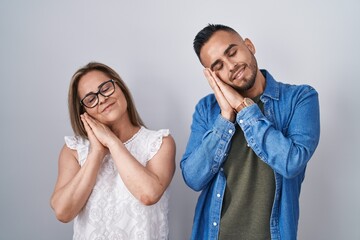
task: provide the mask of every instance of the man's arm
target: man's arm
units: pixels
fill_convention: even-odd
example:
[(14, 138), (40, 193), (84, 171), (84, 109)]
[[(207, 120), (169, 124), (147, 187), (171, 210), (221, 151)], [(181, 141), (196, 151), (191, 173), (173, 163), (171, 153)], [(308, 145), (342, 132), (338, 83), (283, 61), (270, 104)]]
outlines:
[(226, 151), (229, 147), (230, 141), (235, 131), (235, 127), (233, 123), (225, 119), (219, 114), (214, 122), (209, 121), (208, 116), (209, 112), (215, 110), (210, 108), (210, 103), (205, 103), (205, 101), (201, 101), (196, 107), (195, 113), (193, 115), (193, 121), (191, 127), (191, 134), (188, 142), (187, 147), (180, 164), (184, 180), (189, 187), (196, 191), (202, 190), (210, 181), (220, 169), (221, 164), (224, 160)]
[(286, 178), (293, 178), (303, 171), (307, 163), (313, 154), (318, 144), (320, 133), (320, 124), (318, 94), (314, 89), (308, 86), (296, 95), (296, 101), (287, 102), (289, 105), (293, 104), (292, 108), (294, 109), (288, 116), (289, 122), (279, 130), (263, 114), (259, 108), (255, 105), (246, 108), (238, 113), (236, 119), (244, 133), (249, 145), (259, 157), (278, 173)]

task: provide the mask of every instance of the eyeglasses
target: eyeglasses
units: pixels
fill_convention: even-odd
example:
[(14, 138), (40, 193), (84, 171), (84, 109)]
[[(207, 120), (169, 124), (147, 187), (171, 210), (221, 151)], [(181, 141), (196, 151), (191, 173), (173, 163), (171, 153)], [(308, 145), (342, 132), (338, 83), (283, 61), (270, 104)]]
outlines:
[(98, 86), (98, 90), (99, 89), (96, 93), (91, 92), (85, 95), (85, 97), (81, 99), (80, 103), (84, 106), (88, 108), (93, 108), (98, 105), (99, 99), (98, 95), (100, 94), (105, 97), (108, 97), (112, 95), (115, 91), (115, 85), (114, 80), (110, 79), (110, 80), (104, 82)]

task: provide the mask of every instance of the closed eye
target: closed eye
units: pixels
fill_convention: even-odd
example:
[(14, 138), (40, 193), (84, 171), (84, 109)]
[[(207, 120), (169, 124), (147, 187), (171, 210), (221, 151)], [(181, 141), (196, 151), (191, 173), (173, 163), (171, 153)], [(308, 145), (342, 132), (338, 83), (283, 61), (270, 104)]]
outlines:
[(214, 71), (218, 71), (222, 69), (223, 67), (223, 63), (218, 63), (211, 69)]
[(229, 57), (232, 57), (236, 55), (237, 51), (238, 50), (234, 50), (234, 51), (229, 52)]
[(87, 102), (89, 103), (93, 103), (96, 99), (96, 95), (88, 95), (86, 99)]
[(108, 91), (110, 88), (110, 86), (106, 86), (105, 84), (105, 86), (101, 88), (101, 92), (103, 93)]

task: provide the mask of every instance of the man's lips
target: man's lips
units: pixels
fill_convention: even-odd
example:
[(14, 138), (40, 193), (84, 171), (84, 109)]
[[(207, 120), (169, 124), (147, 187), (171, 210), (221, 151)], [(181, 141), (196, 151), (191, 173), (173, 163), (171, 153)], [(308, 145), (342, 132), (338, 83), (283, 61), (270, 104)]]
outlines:
[(241, 65), (235, 72), (232, 76), (231, 80), (232, 78), (232, 82), (233, 81), (237, 79), (241, 79), (243, 75), (245, 69), (245, 65)]

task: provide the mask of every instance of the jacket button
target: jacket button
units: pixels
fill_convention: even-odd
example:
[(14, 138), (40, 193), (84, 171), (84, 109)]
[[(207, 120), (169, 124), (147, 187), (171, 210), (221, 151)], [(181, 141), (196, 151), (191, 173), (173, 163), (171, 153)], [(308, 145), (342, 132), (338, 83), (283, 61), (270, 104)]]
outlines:
[(215, 226), (216, 228), (217, 224), (216, 222), (215, 222), (213, 222), (213, 226)]

